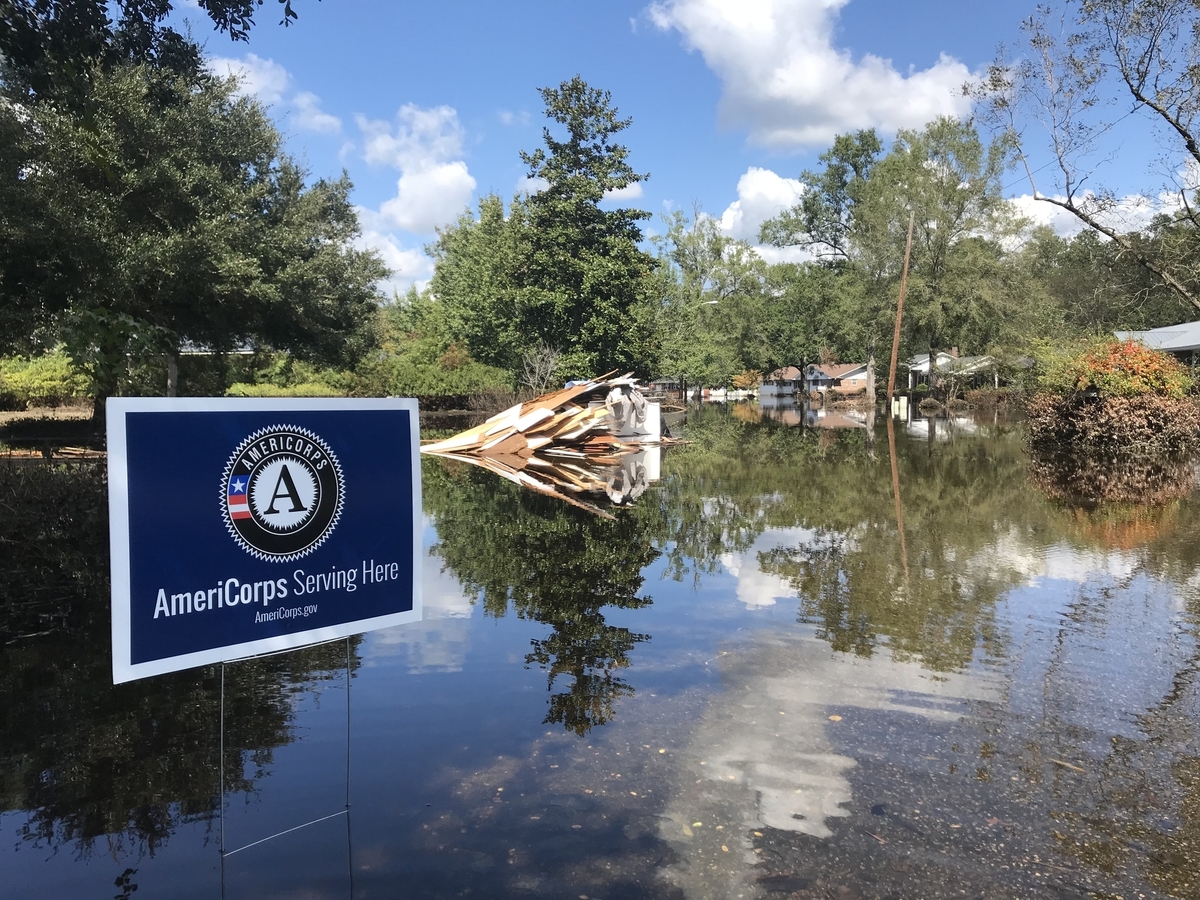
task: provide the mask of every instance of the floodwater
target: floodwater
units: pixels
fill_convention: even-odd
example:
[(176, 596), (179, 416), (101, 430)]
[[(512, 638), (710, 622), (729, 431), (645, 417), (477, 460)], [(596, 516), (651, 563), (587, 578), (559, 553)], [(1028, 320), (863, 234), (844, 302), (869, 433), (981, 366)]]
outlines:
[(0, 650), (0, 894), (24, 898), (717, 898), (1200, 897), (1200, 507), (1190, 464), (1154, 464), (1120, 478), (1110, 472), (1071, 473), (1025, 454), (1021, 429), (994, 416), (896, 425), (895, 480), (885, 422), (791, 420), (744, 406), (694, 412), (683, 430), (690, 443), (666, 452), (659, 481), (612, 522), (527, 492), (476, 469), (425, 459), (425, 621), (289, 654), (115, 686), (110, 685), (102, 495), (81, 471), (42, 473), (45, 510), (71, 509), (74, 526), (2, 546), (5, 643)]

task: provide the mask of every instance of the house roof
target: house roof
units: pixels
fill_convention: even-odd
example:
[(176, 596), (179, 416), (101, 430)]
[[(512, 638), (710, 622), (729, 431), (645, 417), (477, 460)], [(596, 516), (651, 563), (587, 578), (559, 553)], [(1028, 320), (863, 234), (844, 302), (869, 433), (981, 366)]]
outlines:
[(802, 380), (804, 376), (803, 370), (793, 365), (777, 368), (766, 376), (764, 380), (769, 382)]
[(1150, 348), (1170, 352), (1180, 352), (1200, 349), (1200, 320), (1142, 331), (1113, 332), (1119, 340), (1139, 340)]
[[(943, 372), (959, 374), (965, 374), (985, 370), (989, 370), (995, 367), (995, 359), (989, 355), (975, 356), (962, 356), (956, 357), (944, 352), (938, 351), (937, 356), (937, 368)], [(912, 371), (924, 373), (929, 372), (929, 353), (914, 356), (908, 360), (909, 367)]]
[(843, 379), (852, 374), (860, 370), (865, 371), (866, 367), (865, 363), (863, 364), (812, 365), (810, 368), (830, 379)]

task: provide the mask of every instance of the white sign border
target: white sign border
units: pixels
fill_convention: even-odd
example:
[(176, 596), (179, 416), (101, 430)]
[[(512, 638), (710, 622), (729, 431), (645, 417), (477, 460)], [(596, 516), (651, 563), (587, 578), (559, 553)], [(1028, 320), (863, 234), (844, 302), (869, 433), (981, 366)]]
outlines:
[[(114, 684), (220, 662), (229, 662), (320, 643), (361, 633), (422, 620), (423, 606), (421, 554), (423, 532), (418, 401), (410, 398), (156, 398), (111, 398), (106, 401), (106, 424), (109, 512), (112, 631), (112, 667)], [(131, 579), (126, 414), (146, 412), (237, 412), (274, 413), (329, 411), (403, 410), (411, 414), (413, 575), (413, 610), (277, 636), (135, 664), (131, 658)]]

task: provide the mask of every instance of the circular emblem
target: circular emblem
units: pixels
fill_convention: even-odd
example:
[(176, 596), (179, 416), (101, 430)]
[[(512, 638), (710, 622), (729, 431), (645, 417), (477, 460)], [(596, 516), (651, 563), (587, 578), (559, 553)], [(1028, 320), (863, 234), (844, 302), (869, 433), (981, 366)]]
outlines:
[(261, 559), (286, 562), (305, 556), (323, 543), (339, 520), (344, 502), (344, 483), (340, 464), (326, 443), (310, 430), (288, 425), (277, 425), (255, 431), (238, 445), (225, 467), (221, 489), (223, 517), (232, 536), (248, 552)]

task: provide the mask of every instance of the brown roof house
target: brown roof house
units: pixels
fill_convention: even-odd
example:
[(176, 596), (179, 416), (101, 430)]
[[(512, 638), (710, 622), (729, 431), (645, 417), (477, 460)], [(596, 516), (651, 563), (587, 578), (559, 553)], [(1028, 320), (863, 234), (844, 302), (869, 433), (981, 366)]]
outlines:
[(778, 397), (789, 397), (805, 392), (805, 371), (795, 366), (786, 366), (773, 371), (766, 376), (759, 388), (759, 396), (760, 400)]
[(867, 368), (865, 364), (811, 365), (807, 368), (808, 389), (823, 392), (831, 390), (840, 393), (854, 393), (865, 389), (867, 385)]

